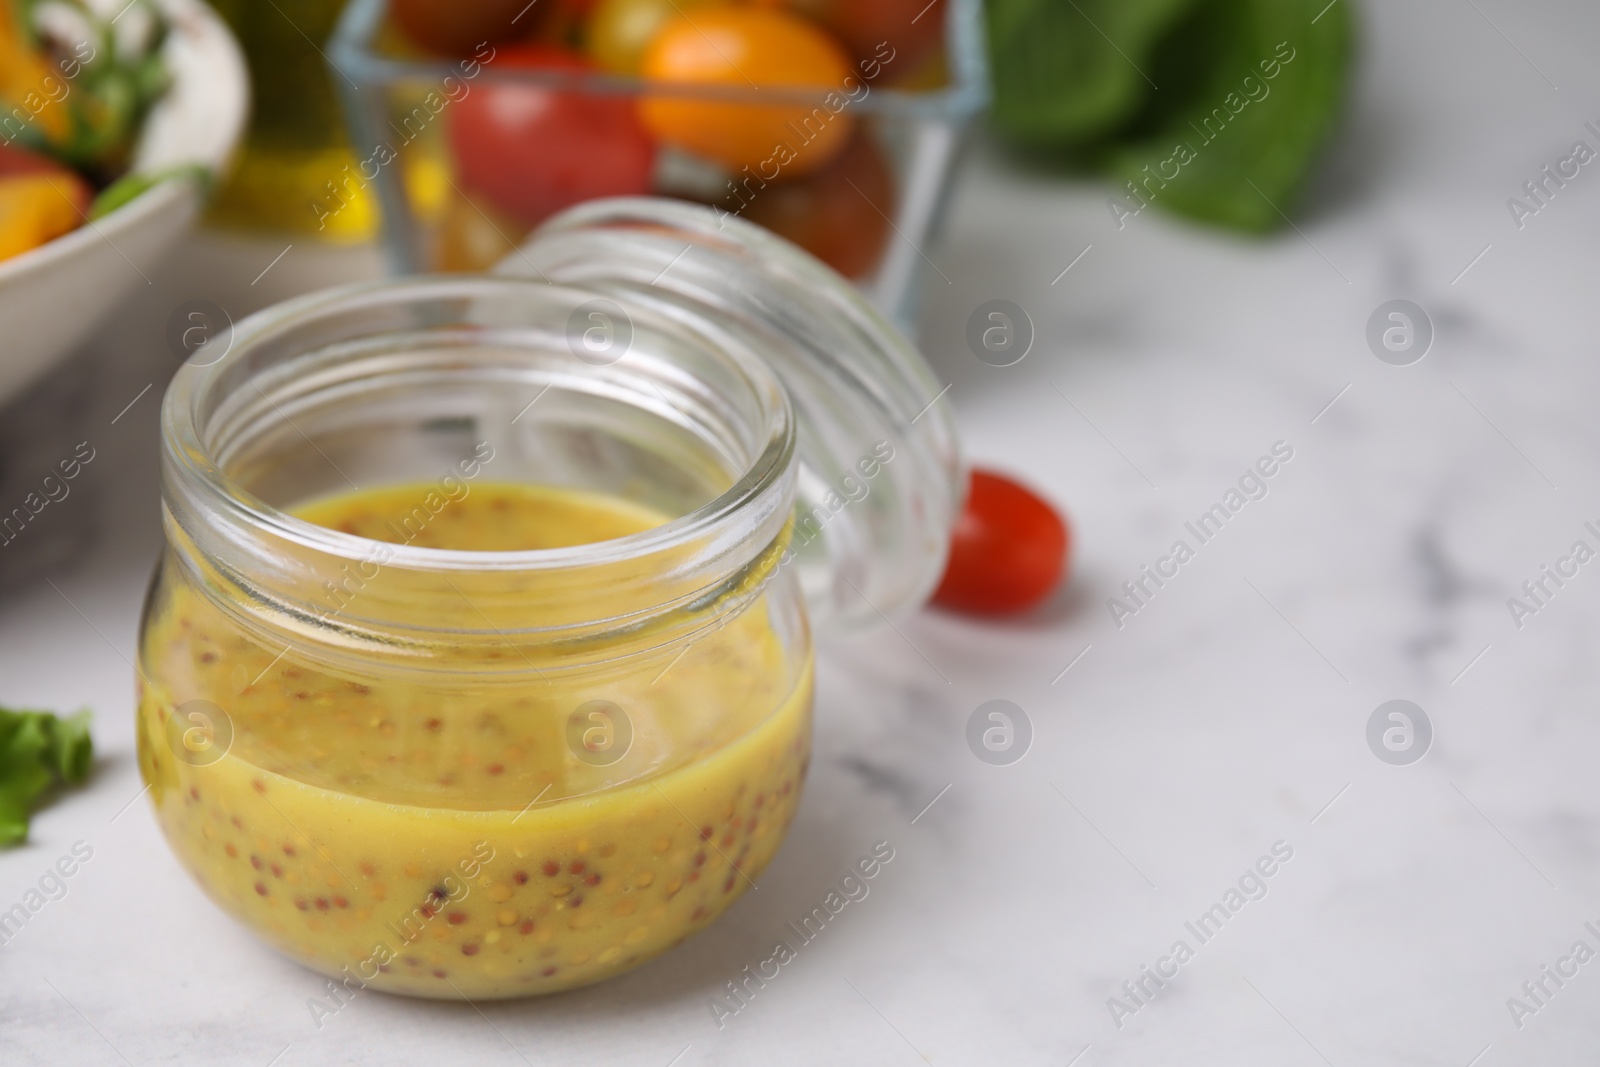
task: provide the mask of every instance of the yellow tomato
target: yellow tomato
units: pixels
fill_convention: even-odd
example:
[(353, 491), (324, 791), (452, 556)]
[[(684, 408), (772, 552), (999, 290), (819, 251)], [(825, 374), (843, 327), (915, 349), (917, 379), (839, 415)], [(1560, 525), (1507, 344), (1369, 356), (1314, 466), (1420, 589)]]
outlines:
[(34, 173), (0, 178), (0, 261), (28, 251), (75, 229), (81, 224), (89, 201), (88, 187), (76, 176), (66, 172), (53, 173)]
[(585, 45), (588, 54), (603, 70), (620, 75), (637, 75), (646, 48), (657, 33), (674, 15), (726, 0), (599, 0), (587, 26)]
[(528, 227), (505, 215), (482, 199), (447, 187), (435, 242), (433, 270), (447, 272), (484, 272), (516, 250), (518, 241), (527, 234)]
[[(766, 182), (801, 175), (823, 168), (847, 146), (854, 121), (848, 110), (852, 92), (858, 96), (863, 88), (840, 44), (813, 24), (782, 11), (718, 6), (677, 15), (657, 32), (642, 57), (641, 74), (649, 81), (661, 83), (660, 91), (640, 101), (643, 123), (661, 140), (736, 170), (748, 167)], [(753, 95), (772, 90), (815, 91), (818, 103), (764, 105), (724, 102), (669, 95), (670, 85), (720, 88)]]

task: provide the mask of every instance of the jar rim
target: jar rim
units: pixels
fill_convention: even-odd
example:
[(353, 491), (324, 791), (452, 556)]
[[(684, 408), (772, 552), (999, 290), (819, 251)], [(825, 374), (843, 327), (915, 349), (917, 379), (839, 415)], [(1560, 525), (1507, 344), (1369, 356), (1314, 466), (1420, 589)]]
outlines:
[[(217, 461), (202, 425), (202, 410), (227, 372), (246, 360), (253, 348), (279, 337), (295, 324), (342, 309), (354, 310), (364, 303), (397, 302), (443, 296), (524, 291), (590, 293), (573, 286), (501, 275), (471, 274), (413, 275), (347, 284), (296, 297), (254, 313), (198, 348), (171, 379), (161, 407), (163, 448), (169, 469), (183, 488), (226, 515), (313, 551), (348, 560), (363, 558), (376, 545), (384, 545), (387, 565), (422, 572), (541, 572), (636, 560), (681, 545), (747, 511), (762, 497), (784, 492), (786, 475), (791, 481), (796, 452), (794, 415), (786, 392), (770, 369), (758, 360), (735, 358), (732, 362), (757, 390), (771, 397), (774, 405), (766, 443), (725, 490), (703, 504), (654, 527), (610, 539), (562, 547), (513, 550), (445, 549), (381, 541), (315, 524), (250, 492)], [(209, 350), (220, 342), (225, 352), (202, 363)]]
[[(777, 545), (816, 623), (835, 630), (868, 626), (921, 605), (937, 583), (967, 480), (945, 392), (914, 346), (850, 283), (811, 256), (751, 222), (701, 206), (652, 198), (620, 198), (582, 203), (550, 219), (491, 275), (412, 275), (305, 295), (249, 317), (224, 339), (211, 338), (174, 378), (163, 406), (163, 483), (170, 542), (191, 541), (200, 559), (221, 563), (224, 583), (303, 614), (312, 603), (288, 590), (308, 578), (329, 585), (312, 561), (279, 558), (320, 553), (337, 567), (365, 550), (395, 550), (384, 562), (418, 576), (540, 574), (565, 586), (572, 612), (582, 612), (573, 582), (624, 582), (637, 603), (614, 623), (715, 602), (734, 584), (764, 574), (755, 559)], [(699, 482), (701, 493), (675, 496), (662, 485), (667, 522), (625, 537), (562, 548), (495, 552), (433, 549), (348, 535), (311, 524), (252, 494), (220, 468), (268, 440), (252, 428), (300, 426), (261, 405), (230, 378), (231, 406), (207, 406), (228, 374), (270, 386), (290, 408), (329, 421), (319, 403), (407, 362), (449, 387), (448, 347), (476, 347), (467, 332), (484, 325), (506, 331), (501, 356), (527, 345), (533, 355), (522, 372), (504, 373), (489, 350), (474, 356), (484, 378), (538, 385), (582, 378), (575, 391), (617, 389), (609, 399), (675, 423), (668, 436), (630, 442), (671, 465), (679, 443), (680, 474)], [(550, 362), (577, 344), (582, 304), (608, 300), (643, 320), (654, 343), (623, 350), (632, 362), (607, 381), (591, 367), (567, 376)], [(678, 595), (654, 600), (641, 565), (669, 578)], [(338, 362), (364, 338), (373, 340), (373, 363)], [(494, 292), (527, 294), (528, 306), (471, 301)], [(638, 386), (647, 382), (676, 413), (668, 414)], [(509, 408), (480, 423), (505, 431)]]

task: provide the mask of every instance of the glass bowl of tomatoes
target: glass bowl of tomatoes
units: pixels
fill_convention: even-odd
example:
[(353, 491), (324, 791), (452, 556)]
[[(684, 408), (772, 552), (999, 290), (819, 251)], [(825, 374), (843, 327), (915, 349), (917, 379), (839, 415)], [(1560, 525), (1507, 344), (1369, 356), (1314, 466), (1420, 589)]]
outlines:
[(988, 99), (979, 0), (481, 0), (351, 0), (327, 51), (335, 82), (341, 89), (358, 158), (326, 181), (324, 195), (309, 205), (318, 225), (328, 226), (369, 189), (377, 195), (391, 265), (399, 272), (486, 270), (514, 255), (524, 238), (547, 218), (580, 202), (611, 196), (657, 195), (703, 203), (720, 214), (755, 222), (787, 238), (858, 284), (891, 319), (907, 326), (962, 132)]

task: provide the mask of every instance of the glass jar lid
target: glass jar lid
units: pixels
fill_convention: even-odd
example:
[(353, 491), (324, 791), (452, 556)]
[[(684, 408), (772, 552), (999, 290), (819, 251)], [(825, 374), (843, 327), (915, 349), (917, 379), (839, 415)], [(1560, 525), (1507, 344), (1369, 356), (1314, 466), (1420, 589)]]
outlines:
[(551, 219), (496, 270), (596, 292), (597, 299), (574, 311), (567, 342), (581, 359), (621, 359), (631, 335), (628, 307), (645, 307), (664, 314), (694, 314), (766, 359), (788, 392), (797, 417), (799, 464), (793, 561), (816, 626), (862, 625), (917, 608), (930, 595), (942, 574), (953, 524), (967, 485), (952, 418), (933, 373), (912, 344), (877, 312), (857, 289), (821, 262), (758, 226), (698, 205), (650, 197), (590, 201)]

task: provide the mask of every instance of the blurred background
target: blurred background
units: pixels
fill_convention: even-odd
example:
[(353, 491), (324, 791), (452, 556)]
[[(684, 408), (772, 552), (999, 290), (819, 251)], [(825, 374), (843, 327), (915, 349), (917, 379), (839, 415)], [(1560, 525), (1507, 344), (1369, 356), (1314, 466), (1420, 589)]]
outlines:
[[(127, 318), (154, 314), (167, 355), (180, 361), (243, 316), (291, 293), (386, 273), (492, 270), (550, 215), (596, 197), (663, 194), (777, 231), (851, 279), (903, 330), (923, 337), (926, 282), (954, 284), (930, 252), (945, 229), (955, 170), (974, 150), (1019, 178), (1105, 192), (1104, 215), (1119, 233), (1150, 209), (1214, 229), (1219, 243), (1287, 227), (1350, 97), (1356, 17), (1350, 5), (1151, 0), (1103, 7), (1010, 0), (521, 0), (272, 0), (7, 0), (0, 12), (0, 70), (0, 322), (15, 343), (0, 371), (0, 401), (30, 388), (85, 403), (83, 374), (43, 375), (81, 355), (89, 333), (115, 311)], [(964, 325), (992, 366), (1019, 361), (1035, 335), (1027, 313), (1010, 302)], [(67, 558), (85, 535), (82, 530), (32, 547), (46, 558)], [(0, 561), (0, 582), (35, 572), (21, 550)], [(27, 472), (31, 429), (0, 460)], [(174, 300), (149, 291), (169, 277), (185, 277)], [(153, 408), (170, 365), (149, 368)]]

